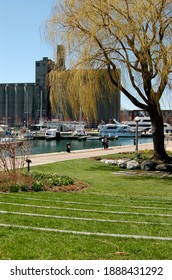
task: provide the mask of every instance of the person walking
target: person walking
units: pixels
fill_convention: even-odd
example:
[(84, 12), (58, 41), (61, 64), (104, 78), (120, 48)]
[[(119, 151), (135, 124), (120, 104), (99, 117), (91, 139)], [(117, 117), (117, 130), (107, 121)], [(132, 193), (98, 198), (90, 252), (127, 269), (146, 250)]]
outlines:
[(66, 152), (70, 153), (71, 147), (70, 143), (67, 143), (66, 146)]
[(105, 137), (103, 138), (102, 139), (102, 144), (104, 149), (107, 149), (109, 145), (108, 143), (108, 139)]
[(105, 149), (108, 149), (109, 145), (109, 142), (107, 138), (106, 137), (105, 144)]

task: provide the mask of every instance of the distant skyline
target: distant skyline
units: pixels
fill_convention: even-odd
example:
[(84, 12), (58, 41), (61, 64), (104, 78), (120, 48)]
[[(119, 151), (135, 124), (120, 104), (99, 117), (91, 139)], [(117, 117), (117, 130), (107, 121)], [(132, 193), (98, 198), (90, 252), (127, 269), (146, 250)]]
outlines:
[[(55, 51), (52, 46), (45, 38), (45, 21), (50, 18), (53, 4), (57, 0), (0, 0), (0, 36), (1, 40), (0, 47), (0, 83), (26, 83), (35, 82), (35, 61), (40, 60), (44, 57), (47, 57), (55, 61)], [(137, 109), (122, 93), (121, 98), (121, 107), (127, 109)], [(172, 105), (171, 98), (165, 95), (164, 102), (161, 109), (172, 109)]]

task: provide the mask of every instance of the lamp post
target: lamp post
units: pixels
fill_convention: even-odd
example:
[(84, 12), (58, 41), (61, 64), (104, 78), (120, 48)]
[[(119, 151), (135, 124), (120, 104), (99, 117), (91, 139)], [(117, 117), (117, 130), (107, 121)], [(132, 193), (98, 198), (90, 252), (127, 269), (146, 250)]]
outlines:
[(30, 169), (30, 164), (33, 162), (29, 159), (26, 159), (27, 165), (27, 170), (29, 173)]
[(138, 154), (138, 122), (141, 120), (137, 117), (134, 118), (136, 119), (134, 119), (136, 123), (136, 129), (135, 134), (136, 132), (135, 137), (136, 135), (135, 140), (135, 147), (136, 145), (135, 149), (135, 153)]

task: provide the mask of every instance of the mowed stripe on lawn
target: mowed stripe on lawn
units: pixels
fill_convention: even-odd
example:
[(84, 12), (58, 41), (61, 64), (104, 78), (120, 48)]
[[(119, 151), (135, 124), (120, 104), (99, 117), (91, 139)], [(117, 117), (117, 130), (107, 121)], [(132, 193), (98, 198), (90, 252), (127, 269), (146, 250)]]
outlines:
[(0, 211), (0, 214), (5, 214), (20, 215), (32, 217), (39, 217), (57, 219), (64, 219), (73, 220), (86, 221), (90, 221), (114, 223), (121, 223), (138, 224), (156, 225), (160, 225), (171, 226), (172, 224), (172, 223), (167, 223), (145, 222), (139, 222), (127, 220), (122, 220), (104, 219), (99, 219), (91, 218), (79, 217), (67, 216), (49, 215), (44, 214), (30, 213), (18, 212), (4, 211)]
[(18, 203), (4, 202), (0, 202), (0, 204), (5, 205), (9, 205), (18, 206), (27, 207), (38, 208), (49, 209), (66, 210), (84, 212), (91, 212), (102, 213), (113, 214), (130, 215), (150, 216), (163, 217), (172, 217), (172, 214), (166, 214), (156, 213), (152, 213), (134, 212), (117, 211), (103, 210), (90, 209), (76, 208), (51, 206), (45, 206), (34, 204), (26, 204)]
[[(92, 203), (80, 201), (69, 201), (57, 199), (51, 200), (53, 199), (44, 199), (29, 197), (25, 197), (21, 195), (20, 194), (17, 198), (20, 196), (22, 197), (22, 200), (47, 202), (52, 202), (56, 203), (69, 204), (74, 205), (74, 204), (78, 205), (93, 206), (109, 207), (113, 207), (118, 208), (118, 207), (123, 208), (140, 209), (160, 210), (165, 210), (172, 211), (172, 208), (170, 207), (148, 206), (138, 205), (128, 205), (120, 204), (116, 203), (116, 202), (112, 204), (113, 203)], [(14, 196), (8, 196), (8, 198), (12, 199), (16, 199), (16, 197)], [(1, 194), (0, 197), (2, 197)]]
[(81, 231), (83, 232), (78, 231), (66, 230), (57, 229), (49, 228), (42, 228), (38, 227), (24, 226), (12, 224), (0, 224), (0, 227), (5, 227), (14, 228), (34, 230), (42, 231), (46, 231), (60, 233), (64, 233), (80, 235), (97, 236), (111, 237), (120, 238), (124, 238), (141, 239), (157, 240), (168, 241), (172, 241), (172, 237), (167, 237), (149, 236), (134, 235), (120, 234), (113, 234), (107, 233), (91, 232), (87, 232)]
[[(162, 219), (166, 217), (172, 217), (172, 214), (160, 213), (145, 213), (144, 210), (165, 210), (169, 211), (172, 209), (169, 207), (159, 207), (151, 206), (151, 203), (145, 207), (140, 205), (126, 205), (126, 207), (123, 205), (123, 207), (127, 208), (133, 208), (133, 210), (141, 208), (142, 212), (114, 211), (110, 209), (115, 206), (121, 208), (122, 204), (108, 203), (105, 199), (104, 203), (96, 203), (96, 197), (95, 199), (95, 203), (91, 202), (85, 202), (83, 196), (83, 201), (78, 201), (54, 200), (53, 202), (58, 203), (78, 205), (79, 208), (51, 206), (50, 204), (51, 200), (47, 199), (35, 198), (30, 197), (30, 198), (24, 196), (23, 194), (18, 196), (13, 195), (11, 197), (9, 193), (9, 198), (21, 200), (22, 203), (4, 201), (0, 201), (1, 206), (5, 205), (10, 206), (15, 206), (16, 211), (7, 211), (3, 209), (0, 212), (1, 215), (6, 214), (11, 215), (15, 215), (33, 217), (40, 217), (48, 219), (63, 219), (83, 221), (92, 221), (104, 223), (120, 223), (137, 224), (141, 224), (167, 226), (171, 226), (172, 224), (164, 222), (156, 223), (153, 219), (153, 217), (161, 217)], [(16, 228), (26, 230), (47, 231), (51, 232), (81, 235), (96, 236), (101, 236), (119, 238), (149, 239), (162, 240), (167, 241), (171, 241), (172, 237), (168, 236), (167, 237), (147, 235), (125, 234), (116, 233), (100, 232), (83, 231), (67, 229), (62, 229), (47, 227), (38, 227), (8, 223), (1, 222), (0, 226), (7, 228)], [(90, 213), (111, 214), (117, 214), (123, 216), (127, 215), (144, 216), (148, 216), (152, 217), (152, 221), (149, 222), (145, 221), (118, 220), (101, 218), (96, 218), (80, 217), (60, 215), (53, 215), (37, 213), (26, 213), (22, 211), (17, 211), (17, 207), (22, 207), (32, 209), (32, 211), (37, 208), (44, 209), (49, 209), (71, 211)], [(46, 201), (50, 205), (43, 205), (33, 204), (32, 200), (43, 203)], [(108, 210), (96, 209), (95, 206), (108, 207)], [(82, 205), (90, 206), (95, 209), (90, 209), (81, 208)], [(31, 201), (32, 204), (27, 204), (23, 203), (23, 200)], [(123, 202), (122, 196), (120, 201)], [(161, 199), (162, 203), (164, 201)], [(5, 197), (8, 198), (8, 196)]]

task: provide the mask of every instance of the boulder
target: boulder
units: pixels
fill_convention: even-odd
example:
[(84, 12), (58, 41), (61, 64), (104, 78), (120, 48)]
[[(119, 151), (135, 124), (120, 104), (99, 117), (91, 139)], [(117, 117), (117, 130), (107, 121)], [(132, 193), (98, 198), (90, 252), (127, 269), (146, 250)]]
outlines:
[(117, 160), (108, 159), (104, 162), (107, 164), (112, 165), (117, 165), (118, 161)]
[(140, 169), (140, 165), (139, 162), (138, 162), (135, 160), (131, 160), (127, 162), (127, 169), (133, 170), (137, 170)]
[(107, 159), (104, 159), (100, 160), (100, 162), (111, 165), (117, 165), (118, 161), (117, 160)]
[(172, 172), (172, 165), (170, 164), (160, 164), (156, 166), (156, 170), (159, 171), (165, 172), (163, 171), (168, 172)]
[(142, 170), (151, 171), (155, 171), (157, 165), (159, 165), (154, 161), (150, 160), (146, 160), (141, 163), (141, 168)]
[(125, 158), (127, 159), (119, 159), (117, 162), (118, 167), (123, 168), (127, 168), (127, 162), (131, 160), (129, 159)]
[(108, 159), (101, 159), (100, 162), (105, 163), (107, 160)]

